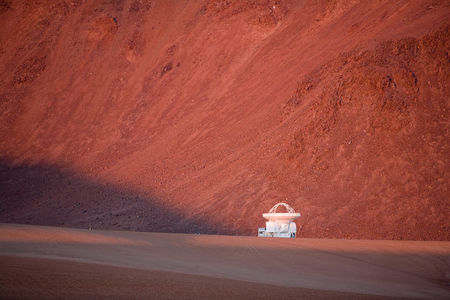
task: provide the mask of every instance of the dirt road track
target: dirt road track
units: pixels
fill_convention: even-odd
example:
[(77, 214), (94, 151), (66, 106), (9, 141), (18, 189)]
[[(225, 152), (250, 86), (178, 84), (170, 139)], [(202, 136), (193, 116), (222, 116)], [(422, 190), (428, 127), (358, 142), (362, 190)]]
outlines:
[[(225, 287), (229, 283), (230, 297), (238, 295), (233, 293), (247, 285), (257, 294), (269, 285), (288, 288), (286, 296), (300, 294), (304, 289), (411, 298), (446, 298), (450, 296), (448, 285), (450, 249), (450, 242), (368, 241), (298, 239), (292, 240), (245, 237), (126, 232), (114, 231), (91, 231), (75, 229), (7, 224), (0, 224), (0, 251), (2, 270), (1, 284), (3, 292), (20, 290), (20, 282), (12, 281), (8, 278), (25, 278), (35, 273), (37, 280), (43, 280), (43, 285), (59, 285), (45, 282), (51, 278), (62, 283), (68, 278), (79, 288), (86, 284), (86, 279), (79, 274), (94, 272), (93, 286), (103, 280), (107, 282), (124, 282), (123, 292), (129, 289), (130, 296), (134, 290), (133, 285), (145, 282), (146, 278), (157, 278), (159, 285), (164, 285), (164, 278), (173, 276), (174, 283), (187, 281), (196, 294), (195, 283), (210, 282), (213, 290), (217, 284)], [(173, 289), (167, 286), (169, 294), (155, 294), (164, 297), (178, 297)], [(213, 297), (211, 293), (204, 297)], [(34, 286), (27, 283), (25, 287)], [(146, 293), (143, 286), (141, 292)]]

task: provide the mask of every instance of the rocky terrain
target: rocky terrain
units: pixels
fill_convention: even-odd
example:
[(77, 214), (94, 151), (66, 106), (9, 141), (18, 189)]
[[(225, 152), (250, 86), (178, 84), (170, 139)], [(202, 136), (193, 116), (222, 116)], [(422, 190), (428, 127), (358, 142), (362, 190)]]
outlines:
[(255, 235), (257, 227), (265, 223), (261, 215), (278, 202), (285, 201), (303, 215), (298, 221), (299, 237), (366, 239), (450, 240), (449, 171), (449, 62), (450, 6), (447, 1), (365, 1), (361, 0), (297, 1), (224, 1), (66, 0), (14, 1), (0, 0), (0, 222), (102, 229)]

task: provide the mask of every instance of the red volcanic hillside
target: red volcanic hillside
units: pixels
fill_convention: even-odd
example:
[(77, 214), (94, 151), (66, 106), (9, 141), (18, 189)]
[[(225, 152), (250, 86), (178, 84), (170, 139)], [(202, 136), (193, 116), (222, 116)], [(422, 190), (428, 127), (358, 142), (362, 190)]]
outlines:
[(11, 1), (1, 0), (0, 7), (0, 222), (24, 223), (73, 227), (174, 232), (189, 232), (254, 235), (264, 221), (261, 215), (279, 201), (286, 201), (303, 215), (298, 221), (299, 237), (450, 240), (449, 197), (449, 63), (450, 7), (447, 1), (308, 1), (219, 1), (71, 0)]

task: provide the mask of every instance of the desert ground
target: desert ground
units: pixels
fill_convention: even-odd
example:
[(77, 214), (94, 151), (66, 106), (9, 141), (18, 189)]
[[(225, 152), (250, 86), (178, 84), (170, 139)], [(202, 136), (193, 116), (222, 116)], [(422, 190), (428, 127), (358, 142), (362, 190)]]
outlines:
[(10, 224), (0, 224), (0, 298), (115, 298), (246, 299), (250, 298), (267, 299), (373, 299), (405, 298), (444, 299), (450, 297), (449, 279), (450, 273), (450, 242), (379, 241), (324, 239), (283, 239), (231, 236), (89, 230)]

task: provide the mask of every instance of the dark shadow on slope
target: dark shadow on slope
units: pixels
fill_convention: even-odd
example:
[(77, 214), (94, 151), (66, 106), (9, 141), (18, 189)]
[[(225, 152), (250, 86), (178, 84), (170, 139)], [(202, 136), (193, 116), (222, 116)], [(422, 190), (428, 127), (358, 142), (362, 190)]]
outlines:
[(49, 165), (13, 166), (7, 162), (0, 160), (0, 222), (82, 228), (164, 232), (219, 234), (217, 233), (227, 234), (220, 227), (212, 225), (205, 220), (192, 219), (176, 212), (164, 204), (164, 200), (153, 196), (143, 195), (135, 191), (105, 183), (96, 182)]

